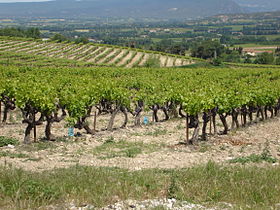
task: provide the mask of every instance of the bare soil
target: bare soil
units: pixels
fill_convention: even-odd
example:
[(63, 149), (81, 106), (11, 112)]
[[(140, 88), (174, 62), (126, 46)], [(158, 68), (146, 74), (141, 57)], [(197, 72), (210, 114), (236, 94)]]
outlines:
[(123, 65), (132, 57), (133, 53), (131, 50), (127, 55), (128, 56), (123, 57), (122, 60), (116, 65), (119, 66)]
[(97, 63), (100, 63), (98, 64), (103, 63), (104, 63), (105, 60), (109, 57), (113, 56), (116, 52), (117, 50), (118, 52), (118, 49), (115, 49), (111, 52), (107, 54), (109, 55), (107, 55), (103, 58), (98, 61)]
[[(173, 119), (168, 121), (155, 123), (151, 122), (147, 125), (143, 125), (140, 127), (134, 127), (132, 117), (126, 129), (120, 129), (123, 119), (122, 114), (118, 114), (115, 125), (115, 129), (111, 132), (107, 131), (106, 129), (110, 116), (104, 115), (98, 116), (97, 121), (97, 134), (93, 136), (87, 134), (82, 130), (75, 130), (77, 137), (67, 137), (68, 131), (64, 123), (54, 124), (53, 133), (57, 138), (57, 142), (35, 143), (28, 145), (21, 144), (15, 147), (4, 147), (0, 148), (0, 165), (8, 164), (28, 170), (35, 171), (47, 170), (55, 168), (68, 167), (77, 164), (92, 166), (105, 166), (126, 168), (132, 170), (138, 170), (148, 168), (183, 168), (214, 161), (218, 163), (231, 164), (229, 160), (239, 157), (244, 157), (254, 154), (260, 155), (266, 150), (275, 158), (279, 159), (280, 153), (280, 118), (269, 119), (264, 122), (255, 123), (249, 126), (232, 131), (227, 135), (208, 135), (208, 141), (201, 141), (189, 146), (180, 143), (186, 139), (185, 119)], [(24, 130), (26, 125), (21, 124), (19, 114), (16, 110), (9, 118), (9, 123), (0, 127), (0, 136), (12, 137), (18, 139), (22, 142), (24, 135)], [(37, 136), (43, 140), (44, 134), (44, 126), (37, 126)], [(114, 143), (118, 144), (118, 142), (125, 142), (124, 148), (114, 147)], [(123, 155), (130, 150), (134, 152), (136, 146), (137, 155)], [(15, 154), (24, 155), (24, 157), (19, 157), (12, 155), (1, 156), (1, 153)], [(103, 147), (108, 142), (112, 142), (112, 147)], [(88, 122), (93, 125), (93, 118)], [(151, 121), (151, 115), (146, 115)], [(219, 122), (217, 126), (222, 126)]]
[(149, 54), (145, 54), (143, 58), (139, 64), (139, 66), (143, 66), (149, 58), (151, 56)]
[(108, 63), (111, 64), (115, 63), (115, 61), (116, 61), (121, 58), (122, 58), (126, 51), (127, 50), (122, 50), (121, 53), (120, 53)]
[(138, 52), (134, 58), (132, 59), (130, 63), (125, 66), (129, 68), (133, 67), (134, 63), (139, 60), (139, 59), (143, 54), (144, 53)]

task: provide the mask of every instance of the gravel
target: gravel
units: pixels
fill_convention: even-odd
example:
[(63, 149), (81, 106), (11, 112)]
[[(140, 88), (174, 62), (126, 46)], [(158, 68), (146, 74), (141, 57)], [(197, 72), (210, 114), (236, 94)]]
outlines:
[[(64, 205), (63, 209), (74, 210), (187, 210), (191, 209), (196, 210), (222, 210), (220, 209), (227, 210), (234, 209), (232, 204), (227, 203), (223, 202), (217, 204), (216, 207), (210, 208), (197, 204), (190, 203), (186, 201), (180, 201), (173, 198), (171, 199), (158, 199), (146, 200), (142, 201), (130, 200), (120, 201), (114, 204), (106, 206), (107, 207), (97, 208), (93, 206), (95, 205), (87, 204), (83, 204), (79, 206), (76, 206), (74, 201), (66, 204)], [(54, 210), (62, 209), (61, 206), (47, 206), (49, 207), (43, 209)]]
[(171, 209), (175, 210), (192, 209), (206, 209), (206, 208), (200, 205), (194, 204), (189, 203), (184, 201), (185, 202), (178, 201), (175, 199), (157, 199), (153, 200), (137, 201), (132, 200), (122, 201), (108, 206), (104, 208), (101, 209), (104, 210), (116, 210), (133, 209), (138, 210), (151, 209), (162, 207), (159, 209), (167, 209), (167, 210)]

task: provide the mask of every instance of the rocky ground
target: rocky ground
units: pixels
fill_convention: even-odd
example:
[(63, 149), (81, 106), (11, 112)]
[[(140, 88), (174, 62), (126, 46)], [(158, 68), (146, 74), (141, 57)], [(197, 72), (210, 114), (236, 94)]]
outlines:
[[(208, 208), (204, 206), (197, 204), (193, 204), (186, 201), (179, 201), (173, 198), (171, 199), (157, 199), (140, 201), (132, 200), (121, 201), (107, 206), (102, 208), (96, 208), (92, 205), (88, 204), (85, 204), (78, 206), (71, 202), (65, 205), (63, 208), (71, 210), (126, 210), (179, 210), (187, 210), (191, 209), (202, 210), (217, 210), (221, 209), (226, 210), (233, 209), (233, 205), (232, 205), (228, 203), (218, 203), (217, 207)], [(60, 209), (61, 209), (61, 205), (59, 206), (48, 206), (41, 209), (55, 210)]]
[[(242, 162), (232, 163), (232, 160), (249, 160), (247, 164), (255, 164), (261, 167), (268, 165), (277, 166), (280, 155), (280, 118), (269, 119), (263, 122), (253, 123), (252, 125), (232, 131), (227, 135), (209, 135), (207, 141), (202, 142), (198, 142), (193, 145), (188, 146), (181, 144), (186, 138), (185, 119), (174, 119), (166, 122), (152, 123), (138, 127), (133, 126), (133, 120), (130, 120), (127, 128), (123, 129), (117, 128), (122, 125), (123, 119), (123, 115), (118, 115), (115, 124), (115, 129), (111, 132), (105, 130), (108, 122), (109, 116), (99, 116), (97, 122), (97, 134), (93, 136), (85, 133), (79, 130), (75, 130), (76, 137), (67, 137), (68, 128), (62, 123), (54, 125), (53, 133), (58, 139), (54, 142), (47, 142), (43, 140), (44, 132), (44, 126), (37, 127), (38, 142), (27, 145), (21, 143), (15, 146), (11, 145), (0, 148), (0, 165), (8, 165), (30, 171), (41, 171), (72, 166), (77, 164), (89, 166), (119, 167), (131, 170), (138, 170), (151, 168), (170, 169), (191, 167), (195, 165), (202, 164), (212, 161), (223, 164), (242, 164)], [(156, 199), (152, 200), (136, 201), (132, 200), (122, 201), (102, 208), (100, 209), (109, 210), (135, 209), (139, 210), (146, 209), (156, 210), (165, 209), (208, 209), (201, 205), (193, 204), (172, 199)], [(25, 125), (20, 123), (20, 114), (16, 111), (9, 116), (9, 123), (0, 126), (0, 136), (12, 137), (22, 141), (24, 134)], [(85, 204), (81, 206), (76, 206), (74, 202), (65, 204), (65, 209), (80, 210), (96, 209), (92, 204)], [(270, 157), (275, 161), (262, 161), (255, 163), (249, 157), (252, 155)], [(233, 209), (232, 204), (222, 203), (212, 209)], [(61, 209), (61, 205), (57, 207), (53, 206), (45, 207), (42, 209)], [(221, 130), (221, 123), (219, 122), (217, 127)], [(89, 124), (93, 123), (93, 119), (90, 119)], [(145, 115), (151, 119), (151, 115)]]
[[(253, 154), (259, 155), (265, 153), (270, 155), (274, 158), (278, 159), (280, 155), (280, 119), (276, 118), (254, 124), (245, 128), (231, 131), (229, 135), (212, 135), (208, 137), (208, 141), (200, 142), (190, 146), (186, 146), (179, 143), (185, 141), (185, 121), (182, 119), (176, 119), (165, 122), (153, 123), (139, 127), (134, 127), (132, 120), (126, 129), (116, 129), (112, 132), (104, 130), (105, 129), (109, 118), (105, 116), (100, 116), (98, 120), (97, 128), (99, 131), (94, 137), (83, 132), (75, 129), (76, 137), (67, 137), (68, 130), (63, 123), (54, 125), (53, 134), (58, 137), (56, 142), (41, 142), (28, 145), (9, 146), (0, 148), (0, 164), (8, 164), (28, 170), (35, 171), (39, 171), (48, 170), (56, 168), (67, 167), (78, 164), (90, 166), (105, 166), (126, 168), (132, 170), (139, 170), (149, 168), (183, 168), (214, 161), (220, 163), (231, 164), (230, 160), (242, 157), (246, 157)], [(25, 125), (20, 124), (18, 115), (14, 114), (9, 120), (9, 123), (0, 127), (0, 136), (14, 137), (22, 141)], [(39, 137), (44, 137), (44, 125), (37, 128)], [(116, 121), (115, 128), (119, 127), (123, 123), (121, 114)]]

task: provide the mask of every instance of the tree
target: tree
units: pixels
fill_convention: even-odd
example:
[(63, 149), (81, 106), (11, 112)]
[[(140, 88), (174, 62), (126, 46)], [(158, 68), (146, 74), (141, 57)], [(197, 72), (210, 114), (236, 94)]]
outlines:
[(37, 39), (41, 37), (41, 34), (39, 29), (37, 28), (30, 28), (26, 30), (26, 36), (29, 37)]
[(232, 50), (227, 53), (222, 55), (223, 61), (228, 62), (236, 62), (234, 63), (240, 62), (240, 56), (239, 51), (233, 50)]
[(219, 41), (206, 40), (206, 41), (201, 42), (194, 45), (194, 46), (191, 50), (191, 56), (205, 59), (214, 58), (220, 57), (225, 50), (225, 46), (221, 45)]
[(265, 52), (266, 53), (262, 53), (258, 55), (257, 56), (254, 62), (256, 64), (273, 64), (274, 60), (274, 58), (273, 54)]
[(0, 29), (0, 36), (4, 36), (19, 37), (33, 38), (37, 39), (41, 37), (41, 33), (39, 29), (37, 28), (29, 28), (25, 29), (17, 28), (10, 27), (12, 28), (6, 28)]
[(68, 39), (68, 38), (61, 34), (58, 33), (54, 35), (51, 39), (53, 41), (61, 42), (69, 40)]
[(220, 39), (220, 43), (225, 44), (231, 44), (232, 42), (232, 41), (231, 37), (227, 35), (223, 35)]
[(246, 56), (245, 60), (244, 58), (244, 63), (246, 63), (251, 64), (252, 62), (251, 58), (248, 56)]
[(277, 47), (275, 50), (275, 55), (280, 56), (280, 47)]
[(85, 37), (80, 37), (76, 39), (75, 40), (76, 45), (77, 44), (81, 43), (85, 44), (89, 43), (89, 40)]

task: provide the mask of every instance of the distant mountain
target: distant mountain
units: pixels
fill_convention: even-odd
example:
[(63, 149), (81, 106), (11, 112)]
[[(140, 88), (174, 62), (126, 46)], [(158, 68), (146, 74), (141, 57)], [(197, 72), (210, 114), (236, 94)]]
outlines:
[(275, 11), (280, 10), (280, 0), (233, 0), (237, 3), (244, 9), (249, 12), (258, 12)]
[(55, 0), (53, 1), (45, 2), (11, 3), (0, 3), (0, 17), (60, 17), (64, 18), (69, 17), (109, 17), (156, 18), (163, 18), (172, 19), (193, 18), (204, 17), (219, 14), (239, 13), (243, 11), (240, 6), (232, 0)]

